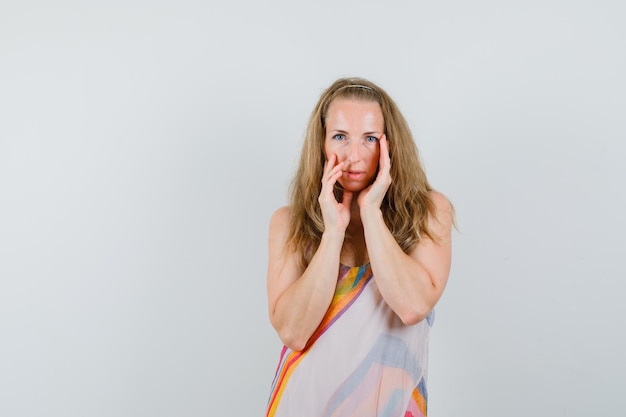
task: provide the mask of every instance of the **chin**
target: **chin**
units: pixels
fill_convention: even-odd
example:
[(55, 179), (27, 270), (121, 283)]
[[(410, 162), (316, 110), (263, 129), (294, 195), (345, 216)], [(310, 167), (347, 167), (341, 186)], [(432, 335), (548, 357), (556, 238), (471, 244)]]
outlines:
[(351, 192), (357, 193), (361, 191), (366, 188), (367, 188), (367, 185), (351, 182), (338, 181), (342, 189)]

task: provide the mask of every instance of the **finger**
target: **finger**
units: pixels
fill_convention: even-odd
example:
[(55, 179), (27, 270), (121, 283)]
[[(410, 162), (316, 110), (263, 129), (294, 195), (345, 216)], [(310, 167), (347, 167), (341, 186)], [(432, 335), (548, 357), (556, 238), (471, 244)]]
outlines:
[[(331, 180), (331, 178), (335, 177), (339, 178), (343, 172), (342, 169), (343, 171), (344, 161), (340, 162), (336, 165), (327, 173), (326, 178), (327, 181)], [(339, 174), (339, 176), (336, 175)]]
[(343, 174), (342, 168), (343, 164), (343, 162), (341, 162), (329, 174), (328, 181), (328, 185), (331, 187), (335, 185), (335, 184), (338, 180)]
[(381, 144), (380, 149), (380, 153), (381, 161), (383, 158), (388, 160), (390, 158), (389, 151), (388, 142), (385, 134), (384, 133), (381, 137), (380, 144)]
[(329, 158), (324, 161), (322, 176), (320, 180), (323, 183), (330, 170), (330, 158)]
[(320, 182), (321, 182), (323, 186), (326, 182), (328, 178), (329, 174), (332, 169), (332, 161), (333, 155), (331, 155), (324, 163), (324, 165), (322, 175)]
[(322, 186), (321, 195), (326, 195), (324, 196), (329, 197), (333, 195), (334, 186), (338, 180), (343, 174), (342, 168), (343, 166), (343, 162), (340, 162), (329, 172), (327, 174), (322, 180)]
[(326, 178), (323, 185), (322, 184), (322, 189), (326, 188), (328, 193), (332, 193), (333, 188), (339, 179), (343, 175), (343, 171), (341, 171), (341, 168), (336, 171), (332, 172), (330, 172)]
[(325, 163), (324, 168), (324, 175), (328, 175), (329, 172), (334, 168), (337, 157), (333, 154), (330, 154), (328, 158)]
[(380, 159), (379, 163), (381, 167), (381, 171), (389, 172), (390, 166), (390, 159), (388, 143), (386, 135), (382, 134), (380, 142)]

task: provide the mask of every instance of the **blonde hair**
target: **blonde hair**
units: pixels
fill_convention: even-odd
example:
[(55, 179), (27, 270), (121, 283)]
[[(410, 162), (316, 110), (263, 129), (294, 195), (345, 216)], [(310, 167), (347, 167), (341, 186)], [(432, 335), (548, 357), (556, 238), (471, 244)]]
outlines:
[[(370, 81), (360, 78), (343, 78), (334, 82), (321, 96), (310, 117), (303, 145), (299, 166), (290, 186), (290, 220), (286, 246), (301, 255), (302, 266), (306, 266), (319, 245), (324, 228), (321, 210), (318, 200), (321, 189), (321, 181), (325, 159), (324, 147), (325, 131), (325, 121), (330, 103), (337, 98), (376, 102), (380, 105), (383, 114), (385, 134), (388, 142), (391, 162), (390, 174), (392, 179), (391, 184), (381, 205), (384, 221), (401, 248), (407, 253), (425, 236), (434, 240), (438, 240), (429, 229), (427, 223), (429, 214), (436, 215), (434, 204), (429, 193), (433, 189), (428, 182), (418, 155), (418, 151), (407, 123), (395, 103), (385, 91)], [(341, 199), (341, 189), (336, 189), (336, 196)]]

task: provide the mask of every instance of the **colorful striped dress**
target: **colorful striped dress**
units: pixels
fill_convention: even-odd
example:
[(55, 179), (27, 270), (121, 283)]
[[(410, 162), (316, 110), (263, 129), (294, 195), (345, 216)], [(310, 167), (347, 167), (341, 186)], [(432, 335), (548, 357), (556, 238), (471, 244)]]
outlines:
[(427, 393), (426, 389), (429, 333), (434, 317), (434, 311), (417, 325), (405, 326), (383, 299), (376, 285), (370, 264), (358, 267), (340, 266), (337, 286), (330, 308), (304, 350), (299, 352), (283, 347), (269, 397), (266, 416), (271, 417), (419, 417), (426, 416)]

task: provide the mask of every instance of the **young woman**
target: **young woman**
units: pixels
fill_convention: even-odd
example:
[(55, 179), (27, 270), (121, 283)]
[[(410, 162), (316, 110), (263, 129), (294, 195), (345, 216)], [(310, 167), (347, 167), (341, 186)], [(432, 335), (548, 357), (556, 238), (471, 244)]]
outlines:
[(433, 322), (433, 308), (443, 293), (450, 271), (452, 207), (446, 198), (429, 185), (406, 121), (389, 95), (378, 86), (364, 79), (338, 79), (322, 95), (309, 121), (298, 171), (292, 183), (289, 206), (278, 209), (272, 216), (269, 233), (268, 300), (270, 320), (284, 344), (268, 403), (267, 416), (294, 417), (351, 416), (357, 417), (382, 416), (414, 417), (426, 415), (427, 393), (426, 389), (429, 330)]

